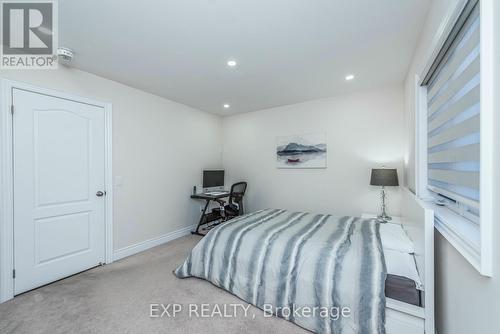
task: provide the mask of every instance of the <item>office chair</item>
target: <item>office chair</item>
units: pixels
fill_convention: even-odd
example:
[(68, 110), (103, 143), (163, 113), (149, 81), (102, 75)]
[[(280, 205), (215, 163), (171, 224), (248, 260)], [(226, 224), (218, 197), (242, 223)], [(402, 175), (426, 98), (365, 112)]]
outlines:
[(227, 220), (244, 214), (243, 202), (243, 198), (246, 191), (247, 186), (247, 182), (238, 182), (231, 186), (230, 194), (227, 204), (222, 200), (218, 200), (220, 207), (218, 208), (214, 208), (212, 211), (213, 214), (217, 214), (220, 218), (220, 219)]

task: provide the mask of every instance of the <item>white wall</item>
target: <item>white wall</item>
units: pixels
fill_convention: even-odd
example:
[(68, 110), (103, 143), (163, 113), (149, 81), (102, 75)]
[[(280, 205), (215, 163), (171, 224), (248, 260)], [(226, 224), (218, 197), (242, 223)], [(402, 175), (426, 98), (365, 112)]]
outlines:
[[(440, 334), (500, 333), (500, 320), (498, 316), (500, 311), (500, 224), (500, 206), (497, 206), (493, 219), (494, 223), (493, 236), (494, 253), (493, 278), (482, 277), (455, 249), (448, 241), (437, 232), (435, 238), (436, 330)], [(408, 131), (407, 144), (407, 163), (405, 167), (409, 186), (414, 189), (415, 181), (414, 130), (415, 123), (414, 112), (414, 77), (420, 69), (431, 50), (432, 41), (441, 24), (447, 11), (458, 0), (434, 0), (420, 42), (415, 52), (414, 60), (407, 77), (405, 87), (405, 116)], [(494, 203), (500, 203), (500, 145), (496, 145), (497, 154), (495, 164), (495, 174), (492, 179), (495, 184)], [(500, 55), (500, 2), (495, 0), (495, 31), (496, 55)], [(496, 91), (500, 91), (500, 57), (496, 57), (497, 65), (495, 69)], [(496, 126), (495, 143), (500, 143), (500, 115), (495, 112), (495, 122)], [(500, 97), (496, 96), (495, 110), (500, 110)]]
[(201, 169), (221, 167), (221, 122), (219, 117), (168, 100), (85, 72), (61, 66), (58, 70), (5, 70), (0, 72), (0, 77), (26, 82), (43, 87), (55, 89), (81, 96), (113, 103), (113, 175), (123, 177), (123, 186), (115, 187), (114, 208), (114, 248), (118, 249), (177, 230), (182, 227), (196, 223), (199, 216), (199, 204), (189, 199), (192, 186), (201, 182)]
[[(364, 212), (378, 212), (380, 203), (379, 189), (369, 186), (371, 167), (379, 167), (383, 164), (398, 168), (401, 176), (404, 150), (403, 107), (403, 88), (398, 86), (313, 101), (227, 117), (223, 118), (223, 143), (224, 147), (223, 162), (230, 182), (245, 180), (249, 182), (247, 201), (249, 210), (272, 207), (347, 215), (358, 215)], [(327, 133), (327, 169), (276, 169), (276, 136), (313, 133)], [(400, 197), (399, 190), (389, 190), (388, 200), (390, 213), (398, 214)]]

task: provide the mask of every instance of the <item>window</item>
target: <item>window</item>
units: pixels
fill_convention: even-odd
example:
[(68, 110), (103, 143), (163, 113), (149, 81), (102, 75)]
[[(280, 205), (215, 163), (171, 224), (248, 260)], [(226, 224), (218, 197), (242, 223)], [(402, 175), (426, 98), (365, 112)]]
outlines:
[(457, 34), (450, 46), (443, 55), (442, 59), (430, 76), (426, 85), (427, 89), (427, 157), (428, 167), (427, 171), (428, 181), (427, 187), (432, 191), (441, 196), (440, 200), (459, 214), (475, 222), (479, 222), (480, 180), (480, 50), (479, 6), (476, 4)]
[(464, 6), (421, 83), (424, 98), (420, 121), (425, 134), (421, 131), (418, 143), (424, 163), (420, 162), (419, 167), (424, 170), (420, 174), (427, 197), (431, 197), (435, 204), (436, 228), (483, 274), (490, 275), (489, 254), (491, 247), (490, 207), (491, 193), (486, 192), (485, 181), (490, 172), (487, 145), (492, 146), (492, 141), (484, 143), (485, 136), (482, 131), (488, 131), (485, 121), (488, 117), (490, 110), (484, 110), (483, 101), (485, 94), (482, 67), (482, 41), (481, 4), (479, 0), (469, 0)]

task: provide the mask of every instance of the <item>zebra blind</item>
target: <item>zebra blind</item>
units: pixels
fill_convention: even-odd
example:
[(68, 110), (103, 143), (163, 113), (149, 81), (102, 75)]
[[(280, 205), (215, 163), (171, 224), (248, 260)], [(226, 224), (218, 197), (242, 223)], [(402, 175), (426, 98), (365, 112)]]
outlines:
[(428, 149), (428, 188), (432, 191), (443, 195), (457, 202), (475, 209), (479, 209), (480, 193), (480, 84), (480, 41), (479, 6), (477, 3), (472, 9), (444, 55), (440, 63), (430, 77), (427, 85), (428, 131), (427, 139)]

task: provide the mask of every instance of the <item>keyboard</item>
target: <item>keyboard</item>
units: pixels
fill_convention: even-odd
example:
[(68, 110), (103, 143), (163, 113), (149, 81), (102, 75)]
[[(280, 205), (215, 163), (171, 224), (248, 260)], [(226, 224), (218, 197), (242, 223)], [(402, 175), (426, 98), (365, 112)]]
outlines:
[(227, 194), (229, 193), (226, 191), (213, 191), (204, 193), (206, 195), (213, 196), (217, 196)]

